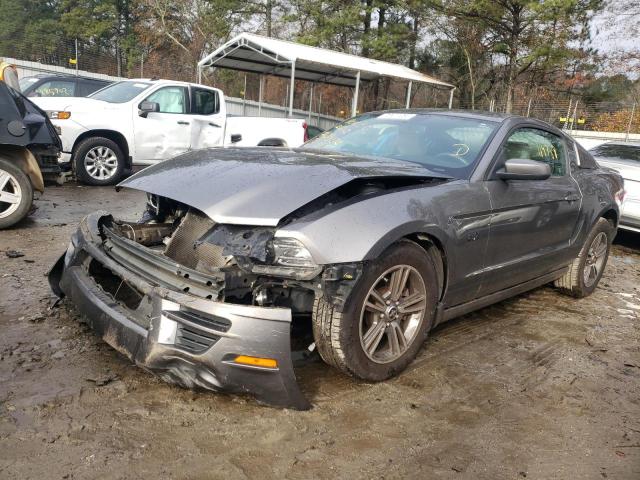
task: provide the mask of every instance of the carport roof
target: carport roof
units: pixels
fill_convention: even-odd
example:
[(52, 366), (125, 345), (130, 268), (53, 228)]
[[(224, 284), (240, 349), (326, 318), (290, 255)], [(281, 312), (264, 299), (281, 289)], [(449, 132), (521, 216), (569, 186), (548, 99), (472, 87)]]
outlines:
[(370, 81), (380, 77), (387, 77), (412, 82), (419, 82), (454, 89), (452, 85), (404, 66), (293, 42), (280, 40), (249, 33), (242, 33), (229, 41), (201, 60), (198, 64), (199, 69), (206, 67), (218, 67), (262, 74), (272, 75), (289, 78), (294, 70), (296, 79), (352, 87), (359, 81)]

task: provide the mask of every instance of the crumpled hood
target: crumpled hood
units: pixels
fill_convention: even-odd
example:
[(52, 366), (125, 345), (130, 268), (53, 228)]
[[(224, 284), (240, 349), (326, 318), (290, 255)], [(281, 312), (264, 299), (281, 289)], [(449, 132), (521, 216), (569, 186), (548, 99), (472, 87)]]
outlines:
[(189, 152), (173, 159), (147, 168), (120, 183), (117, 188), (126, 187), (169, 198), (178, 201), (202, 211), (215, 222), (228, 224), (276, 226), (282, 218), (318, 197), (339, 187), (356, 178), (366, 178), (407, 176), (429, 178), (445, 178), (418, 165), (407, 162), (382, 159), (363, 158), (298, 150), (261, 148), (214, 148)]

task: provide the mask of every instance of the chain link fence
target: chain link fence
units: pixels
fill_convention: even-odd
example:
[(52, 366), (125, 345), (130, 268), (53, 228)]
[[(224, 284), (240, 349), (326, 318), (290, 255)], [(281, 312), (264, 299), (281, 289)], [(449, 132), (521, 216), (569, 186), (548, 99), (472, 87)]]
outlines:
[[(16, 45), (10, 49), (0, 46), (0, 56), (34, 62), (33, 72), (39, 68), (44, 72), (71, 74), (76, 71), (115, 78), (159, 77), (172, 80), (195, 81), (196, 73), (195, 62), (178, 62), (141, 46), (136, 47), (137, 54), (126, 56), (115, 47), (73, 40), (61, 40), (55, 44), (35, 46)], [(512, 113), (542, 120), (565, 130), (591, 132), (609, 132), (629, 135), (640, 134), (640, 106), (634, 103), (612, 102), (584, 103), (579, 96), (557, 94), (526, 97), (514, 101), (512, 108)], [(321, 86), (314, 89), (302, 82), (297, 82), (296, 93), (296, 106), (306, 116), (310, 106), (319, 124), (321, 115), (331, 119), (321, 123), (324, 127), (337, 123), (335, 117), (346, 118), (350, 112), (351, 93), (349, 89), (331, 90)], [(242, 110), (246, 111), (247, 101), (257, 100), (257, 78), (235, 72), (228, 75), (209, 77), (206, 82), (218, 86), (230, 95), (240, 97), (234, 100), (245, 102)], [(361, 112), (373, 109), (404, 108), (406, 85), (394, 82), (389, 86), (380, 89), (378, 101), (373, 101), (371, 85), (362, 85)], [(447, 108), (448, 92), (430, 88), (414, 87), (411, 105), (415, 107)], [(278, 84), (280, 79), (272, 78), (269, 90), (273, 93), (270, 103), (278, 104), (281, 97), (286, 104), (288, 83)], [(486, 99), (475, 104), (474, 109), (501, 112), (506, 110), (504, 102)], [(454, 101), (454, 108), (471, 109), (470, 105), (460, 104)]]
[[(512, 106), (512, 114), (535, 118), (544, 121), (561, 129), (573, 132), (601, 132), (618, 133), (627, 135), (640, 134), (640, 105), (634, 102), (599, 102), (585, 103), (578, 97), (568, 97), (552, 100), (546, 99), (540, 100), (532, 97), (524, 100), (515, 101)], [(479, 110), (486, 110), (494, 112), (505, 112), (506, 108), (505, 103), (499, 103), (494, 100), (488, 100), (474, 106)], [(470, 108), (461, 104), (460, 108)]]

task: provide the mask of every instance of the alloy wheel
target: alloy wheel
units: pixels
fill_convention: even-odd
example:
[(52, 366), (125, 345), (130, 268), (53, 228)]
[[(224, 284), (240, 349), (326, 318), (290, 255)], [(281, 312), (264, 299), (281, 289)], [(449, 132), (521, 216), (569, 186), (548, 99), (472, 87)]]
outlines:
[(360, 317), (359, 333), (361, 345), (366, 356), (374, 362), (384, 364), (395, 361), (405, 353), (416, 339), (417, 334), (424, 320), (426, 307), (426, 287), (423, 279), (419, 272), (413, 267), (408, 265), (398, 265), (389, 269), (379, 276), (370, 289), (365, 298)]
[(118, 165), (118, 158), (114, 151), (107, 147), (103, 146), (97, 146), (88, 151), (84, 159), (84, 166), (88, 174), (93, 178), (99, 180), (107, 180), (114, 176), (117, 171)]
[(583, 279), (586, 287), (591, 287), (597, 280), (602, 270), (606, 258), (606, 254), (608, 247), (608, 240), (607, 236), (604, 232), (600, 232), (593, 240), (588, 250), (584, 268), (583, 271)]
[(0, 218), (6, 218), (18, 210), (22, 200), (22, 190), (16, 178), (12, 175), (4, 170), (0, 170)]

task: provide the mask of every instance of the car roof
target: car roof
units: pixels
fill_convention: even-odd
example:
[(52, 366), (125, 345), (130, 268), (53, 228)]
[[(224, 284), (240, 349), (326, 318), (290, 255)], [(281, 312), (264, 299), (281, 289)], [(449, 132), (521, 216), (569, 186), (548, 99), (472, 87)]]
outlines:
[(628, 146), (638, 148), (640, 148), (640, 142), (636, 142), (618, 141), (609, 141), (602, 144), (598, 145), (592, 148), (597, 148), (598, 146), (607, 145), (624, 146)]
[[(453, 116), (476, 119), (485, 121), (500, 122), (512, 118), (517, 118), (520, 116), (496, 112), (476, 110), (472, 111), (466, 110), (427, 108), (412, 108), (410, 109), (399, 109), (383, 110), (369, 113), (405, 113), (428, 114), (448, 116)], [(531, 118), (527, 118), (527, 120), (535, 120)]]
[(61, 74), (38, 74), (34, 75), (23, 77), (23, 79), (29, 78), (48, 79), (71, 79), (75, 78), (79, 79), (104, 82), (113, 83), (113, 81), (108, 79), (95, 78), (91, 77)]
[(154, 85), (162, 84), (166, 84), (190, 86), (194, 86), (207, 88), (217, 90), (216, 88), (196, 83), (164, 79), (150, 78), (134, 78), (130, 79), (124, 79), (121, 81), (133, 81), (150, 83)]

